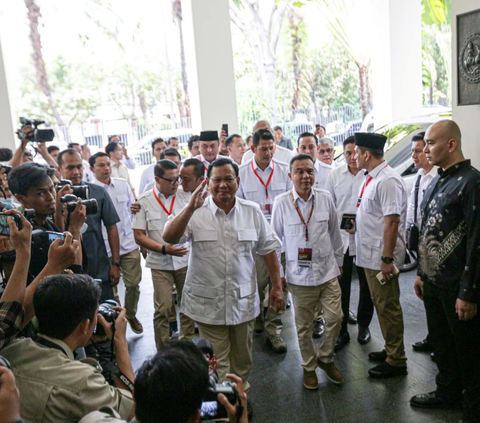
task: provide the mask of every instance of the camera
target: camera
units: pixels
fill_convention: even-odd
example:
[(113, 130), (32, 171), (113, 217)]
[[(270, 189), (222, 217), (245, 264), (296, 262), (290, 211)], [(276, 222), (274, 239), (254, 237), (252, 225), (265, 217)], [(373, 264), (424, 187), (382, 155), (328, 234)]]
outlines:
[[(66, 206), (68, 212), (70, 213), (74, 211), (78, 203), (78, 196), (71, 194), (67, 194), (61, 198), (61, 202)], [(86, 207), (86, 214), (93, 214), (97, 213), (98, 207), (96, 199), (87, 199), (82, 201), (82, 205)]]
[(12, 169), (12, 167), (7, 165), (0, 165), (1, 168), (5, 169), (5, 174), (8, 175)]
[(58, 184), (57, 187), (57, 192), (59, 192), (64, 186), (68, 185), (71, 187), (69, 188), (73, 190), (73, 195), (84, 200), (88, 199), (89, 197), (89, 187), (85, 185), (75, 186), (73, 186), (71, 181), (66, 179), (61, 179)]
[[(8, 224), (8, 216), (11, 216), (14, 220), (18, 229), (21, 230), (22, 228), (22, 221), (20, 216), (16, 214), (8, 215), (0, 211), (0, 235), (5, 236), (10, 236), (10, 228)], [(23, 215), (27, 220), (31, 220), (35, 215), (35, 211), (32, 209), (25, 209)]]
[[(45, 123), (45, 121), (36, 119), (34, 120), (23, 117), (21, 117), (20, 122), (23, 127), (16, 132), (20, 140), (24, 140), (33, 141), (41, 143), (53, 141), (55, 135), (53, 129), (38, 129), (38, 126)], [(22, 130), (26, 126), (30, 126), (34, 129), (28, 133), (24, 133)]]
[[(111, 322), (114, 325), (119, 313), (112, 308), (118, 306), (117, 302), (114, 300), (107, 300), (98, 306), (98, 314), (100, 314), (104, 317), (107, 322)], [(98, 336), (105, 336), (106, 334), (104, 329), (100, 322), (98, 321), (93, 333)]]
[[(226, 409), (218, 400), (218, 394), (222, 394), (226, 396), (229, 402), (234, 406), (238, 400), (238, 392), (231, 382), (218, 383), (218, 376), (215, 370), (211, 366), (209, 369), (209, 385), (201, 406), (201, 420), (206, 420), (223, 419), (228, 417)], [(207, 360), (212, 359), (214, 354), (212, 345), (210, 341), (201, 338), (196, 344), (199, 349), (204, 353)]]
[(65, 240), (65, 235), (60, 232), (49, 231), (45, 231), (41, 229), (36, 229), (32, 231), (32, 243), (39, 246), (43, 246), (47, 245), (49, 246), (58, 238)]

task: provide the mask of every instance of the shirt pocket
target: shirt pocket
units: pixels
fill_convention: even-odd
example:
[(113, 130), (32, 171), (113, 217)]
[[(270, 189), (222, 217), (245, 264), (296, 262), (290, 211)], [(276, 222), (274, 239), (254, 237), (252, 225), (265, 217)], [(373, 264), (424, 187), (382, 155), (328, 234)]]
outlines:
[(257, 288), (256, 289), (256, 284), (248, 284), (240, 285), (239, 294), (240, 299), (238, 306), (241, 312), (245, 312), (249, 314), (254, 312)]
[(190, 306), (192, 309), (193, 314), (199, 315), (212, 318), (215, 318), (220, 308), (220, 301), (217, 300), (217, 290), (214, 288), (205, 286), (193, 285), (190, 292), (194, 299), (195, 300), (191, 302)]
[(361, 256), (373, 261), (381, 261), (381, 248), (382, 240), (377, 238), (372, 237), (365, 234), (361, 242), (361, 247), (362, 249)]
[(252, 251), (258, 240), (258, 235), (256, 229), (242, 229), (238, 231), (238, 237), (239, 245), (238, 252), (240, 256), (244, 256), (251, 255)]
[(159, 231), (163, 233), (163, 230), (164, 226), (163, 221), (161, 218), (153, 217), (148, 217), (147, 220), (147, 230), (154, 231)]
[(215, 230), (199, 230), (194, 232), (193, 243), (194, 252), (198, 253), (199, 257), (217, 257), (219, 253), (219, 241), (218, 232)]
[(375, 192), (374, 190), (370, 190), (367, 192), (365, 188), (365, 191), (361, 201), (362, 207), (363, 210), (367, 212), (372, 212), (374, 209), (375, 195), (376, 197)]
[(128, 196), (126, 195), (117, 195), (116, 198), (117, 202), (122, 203), (124, 203), (128, 201)]

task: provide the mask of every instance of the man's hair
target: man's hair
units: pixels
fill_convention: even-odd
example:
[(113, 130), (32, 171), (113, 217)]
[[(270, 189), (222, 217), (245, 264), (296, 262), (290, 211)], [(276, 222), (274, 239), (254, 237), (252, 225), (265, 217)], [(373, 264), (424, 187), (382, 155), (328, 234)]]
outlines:
[(81, 156), (79, 152), (75, 149), (73, 148), (69, 148), (67, 149), (62, 151), (58, 154), (57, 159), (57, 163), (59, 167), (61, 167), (63, 162), (63, 156), (66, 155), (78, 155), (81, 159)]
[(166, 156), (175, 156), (179, 158), (181, 162), (181, 156), (179, 152), (174, 148), (167, 148), (161, 152), (160, 157), (161, 160), (166, 158)]
[(114, 141), (110, 142), (109, 142), (105, 148), (105, 153), (108, 155), (110, 155), (110, 153), (115, 151), (116, 147), (119, 145), (118, 142)]
[(192, 150), (194, 141), (195, 142), (198, 142), (200, 139), (199, 135), (192, 135), (188, 141), (188, 149), (191, 150)]
[(209, 384), (208, 364), (204, 355), (193, 342), (185, 340), (171, 341), (152, 357), (148, 358), (139, 369), (135, 379), (136, 419), (142, 423), (156, 423), (160, 421), (171, 423), (184, 423), (200, 409), (201, 405)]
[(300, 144), (300, 140), (303, 138), (308, 137), (313, 137), (315, 141), (316, 145), (318, 145), (318, 141), (317, 137), (313, 134), (309, 132), (304, 132), (299, 136), (297, 141), (298, 145)]
[(39, 332), (53, 338), (62, 340), (71, 335), (80, 323), (87, 319), (93, 321), (100, 297), (101, 293), (101, 289), (98, 283), (93, 280), (90, 276), (81, 274), (74, 274), (72, 275), (54, 275), (46, 277), (38, 286), (35, 291), (33, 298), (33, 303), (36, 315), (39, 325)]
[(73, 149), (75, 145), (76, 146), (80, 146), (80, 144), (76, 142), (73, 142), (68, 144), (68, 149)]
[(97, 158), (102, 157), (108, 157), (109, 159), (109, 155), (107, 153), (101, 152), (97, 152), (96, 154), (92, 155), (89, 159), (89, 163), (91, 167), (94, 167), (95, 163)]
[(384, 154), (384, 151), (379, 149), (374, 149), (366, 147), (361, 146), (357, 146), (357, 147), (362, 153), (362, 154), (366, 152), (364, 151), (369, 151), (372, 155), (374, 158), (378, 159), (383, 158)]
[(256, 148), (259, 144), (261, 139), (262, 140), (269, 140), (274, 141), (274, 138), (271, 132), (265, 129), (262, 129), (257, 131), (253, 134), (253, 138), (252, 143)]
[(241, 138), (241, 135), (235, 134), (233, 134), (226, 138), (225, 145), (228, 148), (233, 142), (235, 137), (236, 138)]
[(151, 144), (152, 150), (152, 152), (155, 148), (155, 146), (157, 143), (164, 142), (165, 144), (165, 140), (163, 138), (159, 137), (155, 139), (154, 139)]
[(323, 145), (327, 144), (332, 146), (332, 148), (334, 147), (334, 143), (332, 139), (325, 137), (324, 138), (320, 138), (318, 141), (318, 145)]
[(283, 132), (281, 127), (277, 125), (276, 127), (275, 125), (274, 129), (273, 127), (274, 131), (279, 130)]
[(425, 133), (426, 132), (420, 132), (412, 137), (412, 142), (416, 142), (421, 141), (424, 143), (425, 146), (425, 139), (424, 141)]
[(23, 195), (27, 195), (28, 190), (41, 185), (49, 176), (47, 171), (48, 167), (34, 162), (29, 162), (12, 169), (8, 176), (8, 182), (9, 188), (14, 195), (20, 194)]
[(178, 138), (174, 136), (172, 137), (170, 137), (167, 143), (168, 147), (169, 146), (172, 140), (177, 140), (178, 142)]
[(49, 154), (50, 154), (55, 151), (60, 150), (59, 147), (55, 146), (56, 145), (51, 145), (47, 147), (47, 150)]
[(204, 171), (204, 165), (200, 160), (193, 158), (191, 158), (186, 160), (183, 164), (183, 167), (193, 166), (193, 174), (197, 179), (203, 176), (204, 176), (205, 169)]
[(314, 163), (312, 158), (310, 155), (304, 154), (299, 154), (295, 156), (290, 160), (289, 168), (291, 172), (293, 165), (296, 161), (305, 160), (309, 160), (313, 163), (312, 164)]
[(323, 128), (326, 132), (326, 129), (323, 125), (317, 124), (315, 126), (316, 129), (321, 128)]
[(343, 147), (345, 150), (345, 147), (349, 144), (355, 144), (355, 139), (354, 135), (352, 135), (350, 136), (343, 141)]
[(109, 143), (113, 141), (112, 140), (113, 138), (117, 138), (121, 139), (121, 137), (119, 135), (115, 134), (113, 135), (108, 136), (108, 141)]
[(154, 168), (154, 176), (161, 178), (164, 174), (166, 170), (173, 170), (178, 169), (176, 163), (170, 160), (166, 159), (162, 159), (158, 161), (157, 162)]
[(233, 167), (235, 174), (236, 178), (239, 174), (239, 170), (238, 165), (229, 159), (225, 158), (219, 158), (215, 160), (209, 165), (207, 172), (207, 178), (210, 178), (213, 168), (227, 165), (231, 165)]

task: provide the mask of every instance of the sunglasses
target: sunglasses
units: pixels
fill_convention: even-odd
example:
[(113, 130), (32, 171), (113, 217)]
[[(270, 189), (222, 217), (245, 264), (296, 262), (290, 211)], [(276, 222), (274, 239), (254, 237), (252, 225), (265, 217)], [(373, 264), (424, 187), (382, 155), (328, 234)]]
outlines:
[(334, 151), (333, 150), (332, 148), (327, 148), (329, 149), (321, 149), (319, 150), (319, 154), (323, 155), (323, 154), (327, 153), (330, 154)]

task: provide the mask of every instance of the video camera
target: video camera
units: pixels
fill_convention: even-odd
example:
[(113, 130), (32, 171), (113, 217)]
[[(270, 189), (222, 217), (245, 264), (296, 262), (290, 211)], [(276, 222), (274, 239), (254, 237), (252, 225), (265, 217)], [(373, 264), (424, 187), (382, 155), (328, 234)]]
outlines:
[[(211, 420), (229, 418), (225, 408), (218, 400), (218, 394), (222, 394), (226, 396), (229, 402), (234, 406), (238, 400), (238, 393), (234, 385), (229, 382), (218, 383), (218, 375), (213, 367), (209, 367), (209, 385), (201, 406), (201, 420)], [(202, 339), (197, 342), (197, 346), (205, 355), (208, 362), (214, 357), (212, 344), (209, 340)]]
[[(0, 236), (10, 236), (10, 228), (7, 219), (10, 215), (14, 220), (18, 229), (21, 230), (22, 228), (22, 221), (20, 216), (16, 214), (8, 215), (0, 211)], [(24, 217), (28, 220), (31, 220), (35, 215), (35, 210), (31, 209), (25, 209), (23, 213)]]
[(71, 187), (69, 188), (73, 190), (73, 195), (84, 200), (88, 199), (89, 197), (89, 187), (85, 185), (73, 186), (72, 182), (70, 180), (64, 179), (60, 179), (60, 180), (57, 186), (57, 192), (59, 192), (64, 186), (68, 185)]
[[(9, 162), (13, 157), (13, 153), (11, 149), (7, 148), (0, 148), (0, 162)], [(5, 169), (5, 173), (7, 176), (12, 169), (12, 167), (11, 166), (0, 164), (0, 168), (1, 167)]]
[[(67, 211), (70, 213), (74, 211), (78, 203), (78, 196), (71, 194), (67, 194), (61, 198), (61, 202), (66, 205)], [(82, 201), (82, 205), (86, 207), (86, 214), (93, 214), (97, 213), (98, 205), (96, 199), (87, 199)], [(75, 188), (80, 188), (79, 186)]]
[[(42, 143), (47, 142), (52, 142), (55, 136), (53, 129), (38, 129), (38, 126), (45, 123), (45, 121), (36, 119), (32, 120), (21, 116), (20, 121), (22, 127), (18, 130), (16, 132), (20, 140), (25, 140)], [(33, 127), (32, 131), (26, 133), (21, 130), (27, 126)]]
[[(98, 310), (98, 314), (100, 314), (104, 317), (107, 322), (111, 322), (114, 328), (115, 322), (119, 314), (116, 310), (112, 308), (118, 306), (117, 302), (114, 300), (105, 300), (101, 305), (100, 303)], [(94, 330), (93, 334), (97, 336), (105, 336), (106, 334), (104, 329), (100, 322), (98, 322)]]

